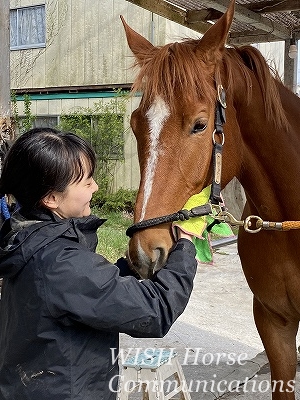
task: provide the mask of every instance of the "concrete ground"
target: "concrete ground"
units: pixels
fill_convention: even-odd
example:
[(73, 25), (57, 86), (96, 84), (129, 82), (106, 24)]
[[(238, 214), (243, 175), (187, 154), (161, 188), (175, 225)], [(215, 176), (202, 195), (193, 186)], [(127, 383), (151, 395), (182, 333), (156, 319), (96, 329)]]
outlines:
[[(135, 355), (139, 348), (145, 349), (154, 348), (165, 349), (174, 348), (178, 355), (190, 393), (192, 400), (229, 399), (247, 400), (254, 399), (258, 400), (271, 399), (269, 364), (253, 320), (252, 311), (252, 295), (248, 287), (242, 271), (235, 243), (215, 250), (214, 259), (214, 265), (199, 265), (192, 296), (186, 309), (163, 339), (137, 339), (121, 334), (121, 348), (125, 354)], [(300, 387), (297, 383), (296, 392), (300, 395)], [(139, 399), (138, 394), (134, 394), (132, 398)], [(300, 372), (297, 372), (298, 379), (300, 383)]]

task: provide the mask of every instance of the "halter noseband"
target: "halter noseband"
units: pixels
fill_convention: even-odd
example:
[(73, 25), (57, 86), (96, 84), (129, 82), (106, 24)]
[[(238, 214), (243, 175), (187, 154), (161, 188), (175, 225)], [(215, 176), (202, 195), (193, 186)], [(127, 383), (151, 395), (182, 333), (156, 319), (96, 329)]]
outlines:
[[(126, 231), (127, 236), (132, 237), (135, 232), (154, 226), (166, 223), (174, 222), (180, 220), (187, 220), (192, 217), (198, 217), (212, 214), (212, 205), (218, 205), (222, 202), (221, 197), (221, 181), (222, 159), (222, 150), (224, 142), (224, 138), (223, 125), (226, 121), (225, 116), (226, 103), (225, 98), (225, 91), (222, 85), (217, 85), (217, 98), (215, 112), (215, 127), (212, 135), (213, 145), (213, 151), (212, 155), (213, 161), (213, 173), (210, 197), (209, 198), (209, 203), (193, 208), (190, 210), (180, 210), (175, 213), (163, 216), (141, 221), (129, 227)], [(221, 139), (221, 143), (219, 143), (215, 140), (217, 135), (220, 135)]]

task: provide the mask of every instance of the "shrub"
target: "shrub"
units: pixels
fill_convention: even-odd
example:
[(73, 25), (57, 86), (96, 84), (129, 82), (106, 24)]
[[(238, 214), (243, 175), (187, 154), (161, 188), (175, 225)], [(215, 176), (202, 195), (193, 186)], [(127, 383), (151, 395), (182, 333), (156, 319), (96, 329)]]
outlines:
[(113, 173), (118, 162), (124, 161), (124, 121), (126, 109), (127, 94), (117, 90), (112, 99), (105, 101), (103, 99), (98, 102), (94, 103), (92, 107), (79, 107), (63, 114), (60, 117), (60, 123), (58, 128), (64, 131), (70, 131), (75, 133), (83, 138), (93, 146), (97, 156), (97, 165), (95, 173), (95, 178), (101, 191), (110, 193), (112, 189), (113, 177)]
[(106, 199), (106, 190), (103, 190), (99, 189), (98, 191), (94, 193), (91, 202), (91, 207), (98, 209), (102, 208), (105, 203)]
[(116, 193), (109, 194), (102, 192), (104, 191), (98, 190), (94, 195), (91, 203), (92, 207), (101, 208), (101, 210), (105, 212), (124, 211), (128, 213), (133, 213), (137, 192), (137, 190), (132, 190), (120, 188)]

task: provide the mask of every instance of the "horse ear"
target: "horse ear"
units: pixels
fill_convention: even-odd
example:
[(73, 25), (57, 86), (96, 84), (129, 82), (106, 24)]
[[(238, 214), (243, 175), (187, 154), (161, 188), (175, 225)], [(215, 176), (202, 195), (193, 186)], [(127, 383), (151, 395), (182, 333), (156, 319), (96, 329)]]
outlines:
[(232, 22), (234, 14), (235, 0), (231, 0), (229, 6), (227, 10), (217, 22), (209, 28), (199, 42), (199, 51), (201, 48), (201, 53), (206, 52), (209, 61), (213, 61), (215, 58), (216, 52), (222, 51), (224, 49)]
[(131, 50), (140, 64), (144, 61), (147, 55), (151, 51), (155, 48), (149, 41), (129, 27), (129, 26), (125, 21), (123, 16), (120, 16), (121, 19), (124, 27), (127, 39), (128, 44)]

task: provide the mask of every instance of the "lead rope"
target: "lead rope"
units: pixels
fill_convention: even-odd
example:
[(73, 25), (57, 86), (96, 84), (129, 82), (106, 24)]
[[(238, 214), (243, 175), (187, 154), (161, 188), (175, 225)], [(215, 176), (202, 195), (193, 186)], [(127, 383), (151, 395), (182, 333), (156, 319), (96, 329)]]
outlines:
[(300, 229), (300, 221), (286, 221), (282, 222), (282, 230), (285, 231), (291, 230), (294, 229)]
[(245, 220), (238, 220), (233, 217), (229, 212), (224, 210), (213, 216), (220, 222), (225, 222), (232, 226), (243, 227), (246, 232), (251, 233), (257, 233), (263, 230), (268, 230), (287, 231), (295, 229), (300, 229), (300, 221), (289, 221), (277, 222), (265, 221), (261, 218), (257, 216), (253, 215), (248, 216)]

